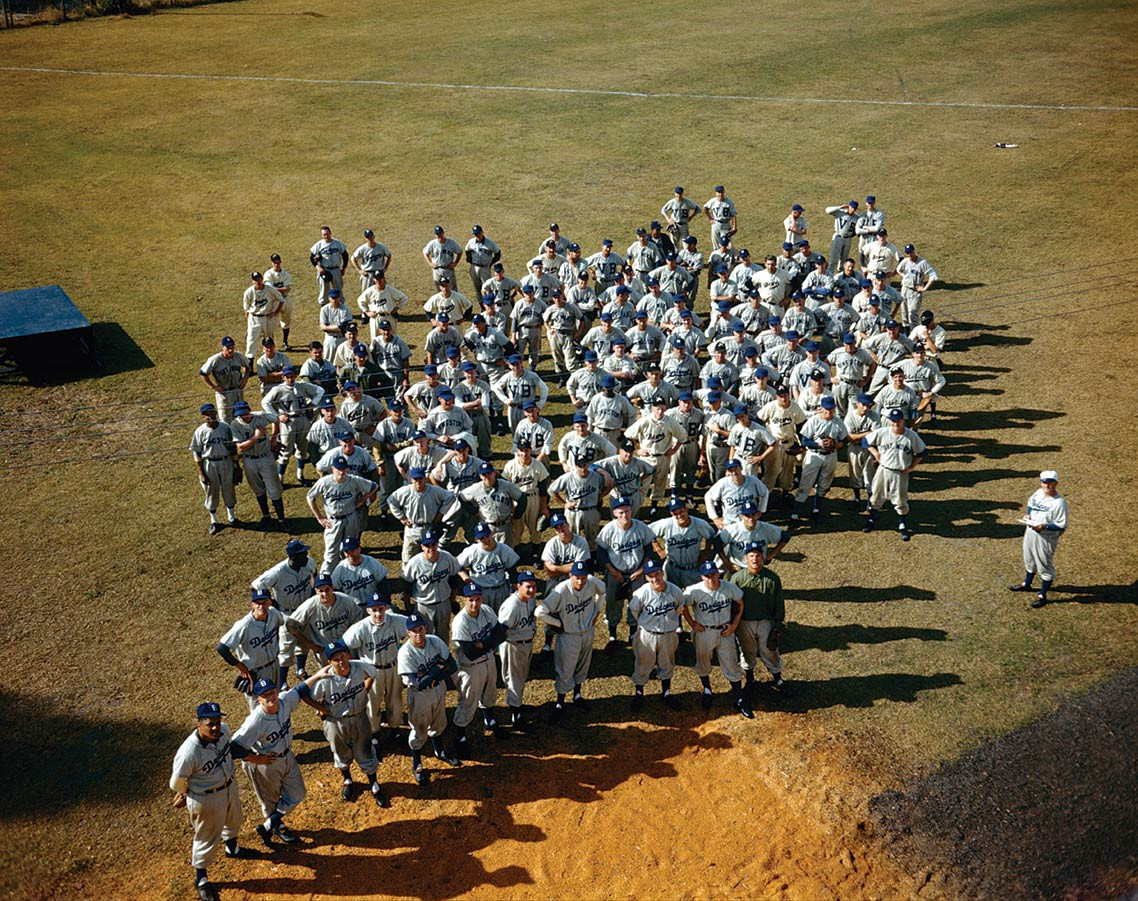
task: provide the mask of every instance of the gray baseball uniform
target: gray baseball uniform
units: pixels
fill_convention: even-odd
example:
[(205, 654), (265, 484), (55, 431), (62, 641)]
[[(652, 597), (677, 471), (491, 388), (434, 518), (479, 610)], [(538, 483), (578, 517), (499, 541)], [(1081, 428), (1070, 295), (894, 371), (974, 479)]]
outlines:
[(605, 596), (605, 585), (594, 576), (588, 576), (580, 590), (575, 590), (570, 580), (566, 579), (550, 589), (535, 611), (535, 617), (545, 623), (561, 628), (554, 650), (555, 691), (562, 695), (582, 686), (588, 678), (593, 646), (593, 635), (599, 611)]
[(174, 757), (170, 782), (171, 789), (186, 795), (186, 806), (194, 836), (191, 854), (191, 867), (205, 869), (213, 862), (219, 843), (236, 839), (243, 819), (238, 787), (234, 779), (235, 769), (230, 753), (231, 730), (223, 722), (220, 736), (213, 742), (204, 741), (196, 730), (184, 740)]
[(401, 725), (403, 713), (402, 686), (396, 671), (396, 663), (400, 644), (406, 636), (406, 617), (388, 610), (384, 615), (383, 622), (377, 626), (369, 616), (351, 626), (344, 634), (343, 640), (355, 657), (372, 665), (375, 670), (374, 680), (367, 698), (367, 713), (371, 734), (380, 731), (382, 715), (386, 712), (387, 724), (393, 728)]
[(632, 678), (634, 685), (642, 688), (647, 682), (651, 671), (655, 667), (662, 682), (671, 679), (673, 674), (675, 653), (678, 643), (677, 629), (680, 623), (679, 609), (684, 604), (683, 593), (679, 587), (666, 581), (662, 591), (657, 591), (648, 583), (633, 591), (628, 610), (629, 615), (638, 625), (633, 639), (634, 667)]
[(374, 774), (378, 768), (378, 759), (371, 739), (373, 734), (368, 715), (368, 679), (374, 680), (378, 672), (372, 664), (358, 660), (351, 660), (348, 676), (341, 676), (334, 671), (315, 683), (312, 689), (312, 698), (324, 704), (327, 712), (322, 721), (322, 729), (332, 751), (334, 765), (341, 770), (347, 769), (354, 760), (365, 775)]

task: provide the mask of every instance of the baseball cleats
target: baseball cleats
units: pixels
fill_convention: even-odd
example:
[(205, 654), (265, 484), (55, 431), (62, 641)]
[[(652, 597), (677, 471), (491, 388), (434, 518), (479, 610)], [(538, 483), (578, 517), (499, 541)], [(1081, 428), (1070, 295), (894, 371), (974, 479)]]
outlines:
[(341, 799), (346, 802), (352, 801), (354, 785), (352, 782), (348, 781), (343, 783), (341, 791)]
[(1041, 593), (1036, 595), (1029, 605), (1033, 608), (1036, 609), (1042, 608), (1046, 603), (1046, 597)]
[(900, 528), (899, 531), (900, 536), (903, 541), (907, 542), (911, 540), (911, 533), (905, 528)]
[(413, 773), (416, 783), (421, 786), (427, 785), (430, 781), (430, 773), (423, 768), (421, 764), (413, 767)]
[(775, 675), (770, 686), (777, 691), (783, 696), (789, 698), (794, 697), (795, 693), (791, 685), (779, 675)]
[(701, 707), (705, 710), (710, 710), (712, 705), (713, 695), (712, 691), (708, 688), (704, 688), (701, 693), (700, 702)]
[(256, 826), (256, 831), (264, 844), (270, 849), (275, 849), (272, 832), (263, 823)]
[[(458, 756), (450, 754), (443, 749), (439, 749), (434, 752), (436, 758), (449, 765), (455, 767), (462, 767), (462, 761)], [(466, 742), (460, 741), (460, 747)]]
[(214, 522), (209, 525), (208, 534), (211, 536), (218, 535), (222, 530), (222, 524), (218, 522)]
[(744, 718), (750, 719), (754, 719), (754, 714), (750, 706), (747, 702), (745, 698), (740, 696), (735, 700), (735, 707)]
[(580, 692), (576, 692), (573, 696), (573, 706), (583, 712), (587, 712), (590, 707), (590, 702), (584, 698)]
[(232, 859), (255, 859), (260, 858), (261, 854), (249, 848), (238, 846), (231, 848), (227, 845), (225, 848), (225, 857)]
[(875, 516), (870, 515), (867, 519), (862, 531), (866, 533), (872, 532), (876, 524)]
[(521, 709), (516, 709), (511, 712), (511, 727), (515, 729), (522, 729), (526, 724)]
[(220, 897), (217, 891), (207, 879), (203, 877), (195, 882), (198, 898), (202, 901), (220, 901)]
[(290, 829), (282, 823), (276, 830), (276, 836), (288, 845), (295, 845), (299, 844), (301, 840), (298, 834)]
[(376, 783), (372, 783), (370, 789), (374, 800), (377, 806), (385, 809), (390, 808), (391, 804), (380, 788), (377, 782)]
[(554, 704), (549, 717), (549, 724), (554, 725), (560, 722), (564, 715), (565, 709), (565, 704), (559, 701)]
[(1028, 592), (1032, 590), (1031, 584), (1017, 583), (1008, 587), (1008, 590), (1012, 592)]

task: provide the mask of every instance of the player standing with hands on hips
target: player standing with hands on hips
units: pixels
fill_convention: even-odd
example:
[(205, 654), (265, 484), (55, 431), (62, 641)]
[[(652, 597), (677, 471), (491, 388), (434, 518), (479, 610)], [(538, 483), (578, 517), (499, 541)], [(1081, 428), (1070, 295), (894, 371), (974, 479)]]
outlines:
[(1031, 607), (1040, 608), (1045, 605), (1047, 593), (1055, 579), (1054, 557), (1060, 535), (1067, 527), (1068, 507), (1066, 499), (1059, 494), (1057, 488), (1058, 476), (1055, 470), (1046, 470), (1040, 473), (1041, 486), (1028, 500), (1026, 515), (1019, 521), (1026, 526), (1023, 541), (1023, 554), (1025, 573), (1022, 583), (1014, 584), (1008, 589), (1015, 592), (1030, 591), (1036, 572), (1041, 576), (1040, 590), (1031, 603)]

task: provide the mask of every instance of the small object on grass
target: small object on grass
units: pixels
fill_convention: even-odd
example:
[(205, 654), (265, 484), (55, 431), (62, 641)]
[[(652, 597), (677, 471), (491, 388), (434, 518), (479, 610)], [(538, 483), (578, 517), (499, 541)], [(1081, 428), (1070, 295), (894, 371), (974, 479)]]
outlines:
[(1015, 143), (1001, 142), (996, 142), (993, 146), (1000, 149), (1010, 149), (1017, 148), (1019, 145)]

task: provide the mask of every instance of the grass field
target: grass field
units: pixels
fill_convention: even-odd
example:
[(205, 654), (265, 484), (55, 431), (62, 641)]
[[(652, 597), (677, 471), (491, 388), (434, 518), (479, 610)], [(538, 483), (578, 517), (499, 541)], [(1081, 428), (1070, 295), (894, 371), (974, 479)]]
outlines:
[[(621, 702), (606, 702), (590, 727), (513, 743), (510, 768), (477, 767), (416, 802), (405, 758), (388, 759), (384, 778), (401, 783), (392, 812), (340, 809), (314, 718), (301, 727), (311, 795), (296, 824), (337, 847), (288, 866), (218, 866), (237, 894), (476, 896), (798, 896), (951, 893), (952, 873), (910, 884), (919, 867), (875, 862), (831, 871), (816, 848), (860, 819), (867, 799), (1036, 719), (1138, 659), (1135, 563), (1127, 512), (1136, 490), (1133, 352), (1138, 79), (1133, 62), (1138, 10), (1125, 3), (911, 4), (901, 10), (824, 4), (800, 15), (769, 5), (726, 4), (708, 15), (672, 0), (633, 6), (515, 3), (498, 7), (253, 0), (148, 16), (0, 32), (1, 288), (61, 283), (100, 330), (108, 373), (63, 385), (0, 385), (0, 450), (9, 574), (0, 620), (7, 658), (2, 717), (10, 755), (0, 775), (0, 890), (11, 896), (190, 896), (185, 817), (166, 808), (169, 762), (201, 698), (219, 696), (240, 716), (213, 644), (245, 607), (247, 581), (281, 556), (284, 535), (242, 528), (210, 539), (186, 445), (205, 394), (196, 370), (226, 332), (241, 336), (240, 293), (276, 249), (295, 278), (300, 339), (315, 337), (315, 300), (305, 253), (325, 222), (352, 248), (367, 225), (395, 252), (391, 281), (421, 304), (431, 285), (419, 252), (438, 221), (461, 243), (476, 221), (500, 244), (514, 276), (554, 219), (591, 253), (605, 235), (627, 244), (680, 183), (701, 203), (721, 181), (739, 207), (741, 243), (760, 256), (778, 246), (788, 205), (803, 202), (817, 250), (829, 249), (827, 205), (876, 192), (896, 244), (913, 241), (944, 280), (926, 301), (950, 329), (952, 343), (942, 421), (929, 431), (930, 461), (914, 478), (914, 541), (860, 533), (848, 512), (794, 538), (777, 567), (789, 594), (788, 673), (802, 689), (793, 704), (767, 703), (753, 724), (686, 713), (633, 724)], [(656, 840), (675, 855), (621, 841), (618, 861), (603, 829), (635, 835), (638, 804), (685, 812), (702, 779), (725, 771), (797, 829), (780, 839), (802, 878), (755, 853), (756, 881), (734, 884), (703, 870), (690, 845), (691, 817), (666, 815)], [(1073, 524), (1061, 544), (1055, 604), (1034, 612), (1003, 588), (1020, 573), (1017, 518), (1041, 468), (1059, 469)], [(628, 692), (627, 661), (600, 664), (599, 698)], [(601, 863), (564, 872), (557, 837), (578, 842)], [(285, 493), (296, 534), (320, 537), (295, 486)], [(44, 72), (33, 68), (208, 76), (158, 79)], [(371, 534), (389, 568), (398, 569), (397, 535)], [(767, 821), (744, 806), (715, 829)], [(579, 93), (421, 86), (439, 84), (585, 90)], [(456, 855), (444, 875), (428, 865), (443, 846)], [(1138, 879), (1126, 866), (1108, 875), (1113, 889)], [(538, 673), (534, 697), (549, 700), (549, 673)], [(661, 873), (662, 882), (637, 882), (636, 871)], [(123, 462), (88, 458), (142, 452)]]

